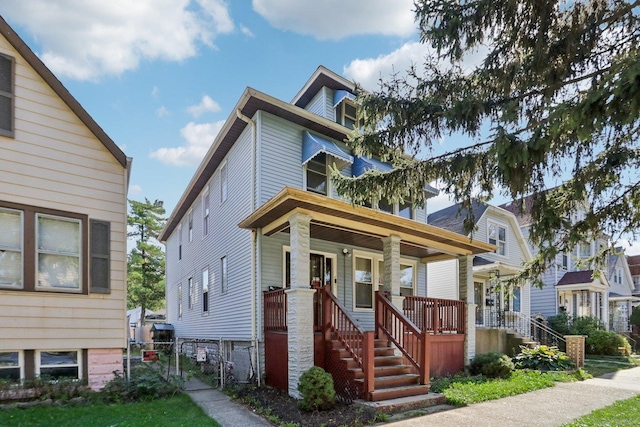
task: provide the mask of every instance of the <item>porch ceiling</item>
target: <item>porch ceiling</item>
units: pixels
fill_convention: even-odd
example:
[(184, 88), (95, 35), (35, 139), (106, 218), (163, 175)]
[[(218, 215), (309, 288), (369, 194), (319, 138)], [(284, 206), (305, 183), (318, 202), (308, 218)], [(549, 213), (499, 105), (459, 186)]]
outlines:
[(269, 236), (282, 231), (288, 231), (289, 226), (288, 219), (293, 213), (303, 213), (311, 217), (311, 237), (351, 246), (357, 246), (382, 251), (382, 238), (395, 234), (401, 238), (401, 254), (421, 258), (426, 262), (455, 257), (461, 255), (470, 255), (494, 251), (496, 247), (487, 243), (472, 240), (465, 236), (432, 226), (345, 202), (291, 187), (285, 187), (279, 193), (256, 210), (239, 224), (240, 228), (261, 229), (262, 234)]

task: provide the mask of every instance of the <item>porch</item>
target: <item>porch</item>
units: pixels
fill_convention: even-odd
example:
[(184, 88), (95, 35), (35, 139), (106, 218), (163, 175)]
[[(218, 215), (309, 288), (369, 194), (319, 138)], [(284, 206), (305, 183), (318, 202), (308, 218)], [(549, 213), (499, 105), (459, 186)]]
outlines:
[[(429, 393), (429, 377), (456, 373), (464, 370), (465, 360), (466, 305), (463, 301), (416, 297), (405, 297), (401, 309), (393, 305), (387, 293), (378, 291), (375, 296), (375, 326), (373, 331), (364, 331), (331, 292), (330, 286), (317, 287), (314, 302), (314, 364), (323, 368), (333, 376), (337, 396), (345, 402), (358, 398), (368, 400), (381, 400)], [(265, 371), (268, 385), (288, 391), (288, 359), (287, 294), (285, 289), (264, 292)]]
[[(472, 259), (474, 254), (495, 250), (495, 246), (419, 222), (298, 189), (286, 187), (238, 225), (253, 230), (256, 253), (268, 253), (268, 261), (258, 256), (256, 268), (260, 275), (274, 281), (281, 277), (283, 289), (264, 300), (264, 330), (268, 353), (279, 355), (280, 378), (284, 378), (290, 395), (298, 398), (297, 384), (302, 373), (315, 364), (326, 367), (341, 365), (330, 361), (352, 359), (343, 369), (349, 373), (360, 368), (359, 389), (366, 398), (373, 399), (378, 381), (376, 374), (385, 371), (382, 361), (399, 360), (405, 372), (389, 382), (392, 389), (411, 375), (426, 392), (432, 358), (436, 361), (440, 352), (433, 357), (428, 344), (437, 341), (457, 343), (463, 366), (474, 354), (473, 335), (464, 334), (475, 322), (475, 310), (473, 302)], [(408, 259), (416, 267), (442, 259), (458, 259), (457, 271), (452, 271), (458, 278), (458, 291), (464, 301), (457, 306), (454, 316), (445, 315), (445, 309), (438, 305), (426, 309), (427, 302), (411, 306), (411, 297), (418, 294), (416, 286), (408, 297), (402, 281)], [(342, 260), (342, 282), (333, 278), (328, 281), (315, 271), (315, 262), (324, 259), (325, 273), (336, 266), (336, 254), (345, 254)], [(348, 281), (345, 276), (346, 253), (353, 253), (351, 276)], [(331, 287), (341, 289), (343, 304), (339, 303)], [(378, 359), (373, 370), (365, 372), (364, 366), (370, 366), (372, 358)], [(434, 324), (433, 310), (443, 313)], [(273, 384), (276, 373), (267, 373), (268, 381)], [(319, 284), (329, 286), (320, 291), (310, 288)], [(261, 280), (263, 292), (267, 285)], [(366, 332), (359, 324), (367, 325)], [(420, 294), (425, 295), (424, 285)]]

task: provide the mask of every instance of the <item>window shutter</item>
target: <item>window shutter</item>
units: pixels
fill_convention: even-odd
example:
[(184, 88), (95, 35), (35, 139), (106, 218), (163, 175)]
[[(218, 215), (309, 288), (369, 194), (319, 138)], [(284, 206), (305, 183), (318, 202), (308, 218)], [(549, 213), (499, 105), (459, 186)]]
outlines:
[(105, 221), (91, 220), (90, 224), (90, 291), (93, 293), (110, 293), (110, 223)]

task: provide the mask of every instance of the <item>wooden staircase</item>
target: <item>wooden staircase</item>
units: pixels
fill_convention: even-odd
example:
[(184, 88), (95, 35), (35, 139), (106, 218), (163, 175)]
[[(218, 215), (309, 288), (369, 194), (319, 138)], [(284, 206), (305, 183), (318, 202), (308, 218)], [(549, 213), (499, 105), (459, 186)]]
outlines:
[[(374, 342), (374, 390), (367, 400), (378, 401), (429, 393), (429, 386), (419, 384), (419, 374), (414, 373), (414, 367), (404, 363), (403, 356), (397, 355), (394, 347), (390, 346), (387, 340), (377, 338)], [(363, 395), (364, 381), (364, 372), (341, 342), (337, 340), (330, 340), (326, 345), (330, 352), (329, 357), (332, 362), (340, 365), (339, 371), (345, 373), (349, 381), (357, 386), (360, 395)]]

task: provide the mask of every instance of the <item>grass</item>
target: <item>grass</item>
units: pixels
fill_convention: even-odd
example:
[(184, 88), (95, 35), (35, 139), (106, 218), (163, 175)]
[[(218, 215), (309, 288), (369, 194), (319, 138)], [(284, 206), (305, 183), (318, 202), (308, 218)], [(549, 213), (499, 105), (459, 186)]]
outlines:
[(564, 382), (575, 381), (576, 377), (566, 373), (560, 372), (547, 372), (515, 370), (510, 378), (506, 379), (480, 380), (480, 382), (472, 381), (467, 382), (463, 381), (455, 381), (450, 385), (442, 390), (442, 394), (446, 397), (448, 403), (457, 406), (463, 406), (468, 404), (482, 402), (520, 394), (535, 390), (546, 388), (554, 386), (556, 382)]
[(190, 425), (219, 427), (221, 425), (211, 418), (185, 394), (179, 394), (174, 397), (147, 402), (120, 404), (104, 404), (100, 403), (63, 406), (43, 406), (26, 409), (17, 409), (0, 410), (0, 425), (20, 427), (26, 426), (33, 427), (48, 427), (53, 425), (64, 427), (104, 427), (108, 426), (127, 427), (150, 427), (165, 426), (169, 427)]
[(640, 365), (640, 360), (632, 357), (626, 357), (622, 356), (616, 357), (594, 356), (588, 356), (585, 360), (585, 370), (595, 377), (603, 375), (607, 373), (614, 372)]
[(562, 427), (590, 427), (613, 426), (636, 426), (640, 425), (640, 394), (630, 399), (619, 401), (607, 407), (597, 410), (570, 423)]

